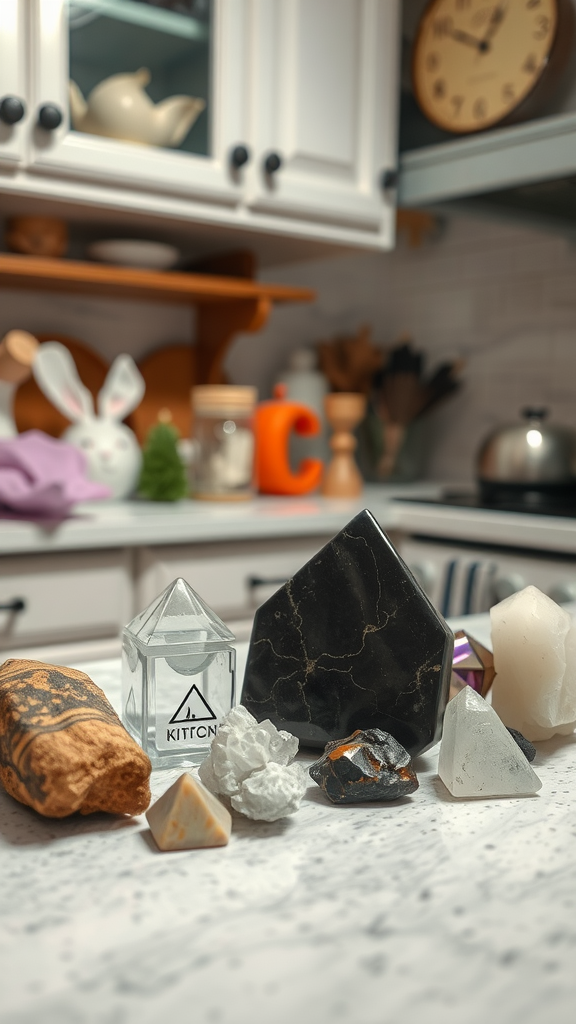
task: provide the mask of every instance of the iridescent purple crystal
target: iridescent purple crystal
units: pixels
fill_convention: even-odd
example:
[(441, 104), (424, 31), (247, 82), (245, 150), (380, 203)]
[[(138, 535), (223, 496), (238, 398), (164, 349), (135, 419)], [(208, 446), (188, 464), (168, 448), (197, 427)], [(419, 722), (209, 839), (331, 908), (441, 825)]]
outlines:
[(455, 637), (451, 684), (451, 696), (455, 696), (465, 685), (469, 686), (484, 698), (491, 687), (495, 675), (493, 655), (490, 651), (464, 631), (456, 632)]

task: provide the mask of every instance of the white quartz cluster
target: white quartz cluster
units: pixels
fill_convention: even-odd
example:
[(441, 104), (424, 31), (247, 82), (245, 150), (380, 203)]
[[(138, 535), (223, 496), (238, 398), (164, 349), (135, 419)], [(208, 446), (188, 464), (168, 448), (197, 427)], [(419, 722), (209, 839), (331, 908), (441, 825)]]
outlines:
[(576, 626), (569, 613), (532, 585), (491, 608), (492, 641), (496, 674), (492, 690), (493, 707), (506, 726), (518, 730), (530, 741), (546, 740), (557, 733), (568, 735), (574, 731), (576, 724)]
[(298, 750), (298, 739), (287, 732), (279, 731), (268, 719), (260, 723), (241, 705), (236, 707), (222, 720), (208, 756), (199, 768), (200, 780), (213, 793), (228, 796), (234, 809), (253, 819), (274, 821), (297, 811), (308, 784), (307, 772), (299, 765), (291, 763)]
[(531, 767), (520, 748), (490, 705), (469, 686), (465, 686), (447, 705), (438, 765), (438, 774), (451, 794), (456, 797), (499, 797), (533, 795), (541, 788), (541, 782)]

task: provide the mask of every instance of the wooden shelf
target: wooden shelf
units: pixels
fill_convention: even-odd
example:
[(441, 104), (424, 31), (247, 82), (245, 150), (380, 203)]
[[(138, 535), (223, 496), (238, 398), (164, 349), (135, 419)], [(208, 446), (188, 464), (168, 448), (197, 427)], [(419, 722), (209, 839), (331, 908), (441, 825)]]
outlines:
[(22, 287), (32, 289), (103, 295), (108, 296), (194, 305), (235, 302), (246, 300), (266, 299), (271, 302), (312, 302), (316, 294), (310, 289), (265, 284), (258, 281), (172, 271), (157, 271), (88, 262), (0, 253), (0, 287)]
[(223, 380), (223, 364), (228, 348), (238, 332), (257, 332), (265, 325), (274, 303), (313, 302), (316, 293), (309, 289), (266, 284), (247, 279), (172, 271), (161, 272), (103, 264), (0, 253), (0, 287), (22, 288), (70, 293), (166, 302), (197, 306), (195, 349), (195, 382), (199, 384), (216, 384)]

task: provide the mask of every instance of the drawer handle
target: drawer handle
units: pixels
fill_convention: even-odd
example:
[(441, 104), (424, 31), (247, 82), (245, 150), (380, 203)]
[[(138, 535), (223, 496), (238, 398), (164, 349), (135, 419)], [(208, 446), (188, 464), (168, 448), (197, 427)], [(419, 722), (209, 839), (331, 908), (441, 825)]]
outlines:
[(261, 586), (284, 585), (287, 581), (286, 577), (280, 578), (267, 578), (256, 576), (250, 576), (247, 580), (248, 586), (251, 590)]
[(16, 598), (6, 603), (0, 604), (0, 611), (6, 611), (14, 613), (18, 613), (24, 611), (26, 608), (26, 602), (21, 598)]

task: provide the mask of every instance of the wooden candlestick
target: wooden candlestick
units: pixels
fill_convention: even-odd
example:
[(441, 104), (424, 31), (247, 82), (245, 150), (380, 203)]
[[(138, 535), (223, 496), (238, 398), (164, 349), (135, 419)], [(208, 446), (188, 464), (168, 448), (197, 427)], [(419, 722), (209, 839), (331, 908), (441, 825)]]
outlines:
[(355, 461), (353, 453), (357, 444), (352, 432), (364, 417), (366, 409), (366, 397), (361, 394), (343, 392), (327, 395), (325, 399), (325, 411), (327, 419), (334, 432), (330, 441), (330, 446), (334, 454), (325, 472), (321, 492), (325, 497), (354, 497), (361, 493), (363, 486), (363, 480)]

